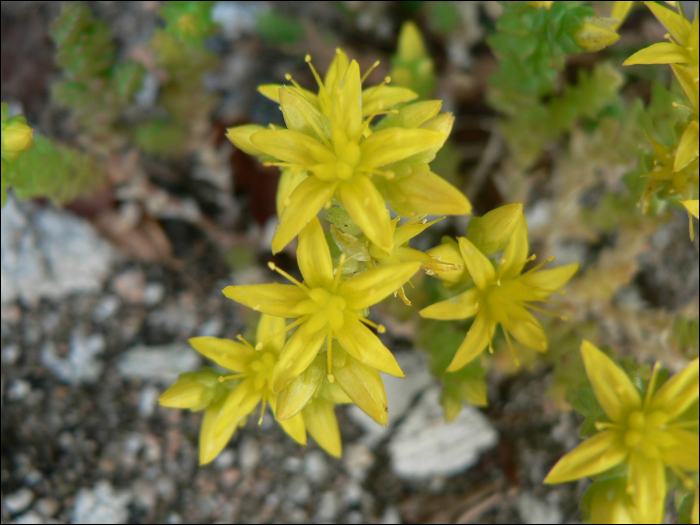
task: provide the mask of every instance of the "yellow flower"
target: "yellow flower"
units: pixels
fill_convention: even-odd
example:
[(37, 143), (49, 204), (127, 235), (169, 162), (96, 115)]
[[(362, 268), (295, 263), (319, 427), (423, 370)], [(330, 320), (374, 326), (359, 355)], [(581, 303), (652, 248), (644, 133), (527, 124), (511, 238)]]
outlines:
[(697, 219), (699, 218), (699, 200), (697, 199), (691, 200), (681, 201), (681, 204), (687, 209), (688, 213)]
[(627, 491), (634, 505), (635, 521), (639, 523), (661, 523), (664, 512), (664, 502), (667, 490), (664, 469), (668, 465), (683, 479), (687, 479), (683, 471), (697, 472), (699, 443), (697, 430), (698, 424), (697, 413), (692, 420), (679, 417), (698, 399), (698, 359), (693, 360), (687, 367), (656, 389), (659, 372), (659, 362), (654, 368), (647, 392), (643, 398), (623, 370), (592, 344), (584, 340), (581, 349), (586, 371), (593, 386), (594, 394), (610, 421), (595, 424), (600, 432), (583, 442), (557, 462), (545, 479), (544, 483), (561, 483), (599, 474), (625, 462), (627, 475)]
[[(280, 103), (288, 129), (263, 129), (250, 126), (229, 129), (228, 138), (244, 151), (261, 156), (267, 155), (276, 161), (271, 164), (291, 170), (285, 181), (284, 197), (278, 200), (278, 208), (281, 212), (279, 225), (272, 242), (272, 251), (276, 253), (285, 247), (315, 215), (335, 197), (341, 201), (353, 220), (372, 242), (388, 253), (392, 247), (390, 221), (382, 196), (376, 186), (379, 180), (394, 178), (395, 174), (388, 166), (420, 153), (437, 151), (446, 138), (441, 122), (435, 121), (425, 126), (408, 128), (393, 126), (374, 132), (368, 127), (375, 115), (385, 113), (397, 104), (413, 100), (418, 95), (405, 88), (380, 85), (362, 90), (361, 85), (367, 73), (361, 78), (357, 61), (349, 62), (346, 54), (339, 50), (323, 82), (312, 66), (319, 88), (318, 95), (302, 88), (289, 78), (295, 86), (263, 85), (258, 88), (262, 94)], [(433, 174), (429, 181), (439, 192), (432, 200), (438, 200), (446, 191)], [(310, 176), (292, 181), (292, 176), (303, 171)], [(427, 209), (422, 213), (434, 213)]]
[(551, 1), (528, 1), (527, 3), (531, 6), (539, 9), (540, 8), (550, 9), (552, 5), (555, 2)]
[(1, 108), (2, 115), (1, 146), (2, 167), (3, 175), (4, 176), (8, 163), (13, 163), (21, 152), (32, 147), (33, 129), (26, 124), (26, 119), (23, 115), (19, 115), (9, 118), (9, 109), (7, 103), (2, 103)]
[(543, 352), (547, 350), (548, 342), (542, 326), (526, 308), (550, 313), (528, 303), (535, 301), (543, 301), (569, 281), (578, 268), (576, 263), (549, 270), (538, 271), (541, 265), (521, 274), (522, 269), (528, 261), (528, 239), (525, 218), (520, 219), (496, 269), (488, 258), (467, 239), (462, 237), (458, 238), (459, 248), (468, 271), (476, 286), (452, 298), (424, 308), (420, 313), (422, 317), (442, 320), (465, 319), (476, 315), (474, 322), (448, 368), (449, 373), (465, 366), (480, 354), (490, 344), (496, 328), (500, 324), (512, 351), (510, 334), (527, 347)]
[(297, 319), (286, 330), (299, 326), (284, 347), (272, 376), (272, 392), (278, 392), (287, 386), (309, 366), (321, 349), (323, 343), (327, 342), (327, 377), (332, 383), (335, 379), (332, 364), (332, 340), (336, 338), (344, 350), (357, 360), (381, 371), (397, 376), (404, 376), (392, 354), (365, 325), (378, 326), (363, 316), (364, 309), (380, 301), (405, 283), (421, 267), (418, 261), (365, 271), (342, 282), (340, 268), (335, 274), (329, 249), (318, 218), (313, 217), (300, 233), (297, 257), (304, 285), (270, 263), (270, 267), (289, 279), (295, 285), (269, 284), (226, 287), (223, 292), (227, 297), (261, 312), (276, 316)]
[(612, 44), (618, 41), (620, 37), (615, 30), (617, 25), (618, 20), (608, 18), (586, 17), (581, 25), (572, 36), (574, 40), (584, 51), (591, 52), (599, 51)]

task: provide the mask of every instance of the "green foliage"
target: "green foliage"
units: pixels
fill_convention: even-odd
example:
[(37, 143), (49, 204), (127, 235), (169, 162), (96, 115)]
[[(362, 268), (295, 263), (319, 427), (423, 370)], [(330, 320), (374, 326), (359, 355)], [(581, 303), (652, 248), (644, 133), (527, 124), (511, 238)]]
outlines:
[(672, 332), (672, 338), (678, 349), (685, 352), (690, 356), (697, 356), (700, 342), (700, 320), (697, 318), (688, 318), (684, 316), (679, 316), (674, 320)]
[(278, 44), (293, 43), (299, 40), (304, 33), (304, 26), (296, 19), (277, 12), (273, 10), (266, 10), (257, 18), (256, 27), (258, 33), (262, 39), (272, 44)]
[(566, 56), (578, 53), (581, 49), (573, 39), (573, 33), (582, 26), (584, 17), (594, 15), (593, 8), (582, 6), (583, 2), (554, 2), (550, 9), (539, 9), (524, 2), (504, 2), (504, 12), (497, 24), (497, 32), (489, 37), (487, 42), (499, 59), (499, 68), (492, 78), (492, 102), (497, 109), (507, 112), (509, 107), (525, 107), (520, 102), (535, 101), (540, 97), (556, 92), (556, 75), (564, 69)]
[(91, 156), (69, 147), (55, 144), (52, 140), (41, 136), (34, 136), (35, 147), (25, 154), (19, 156), (16, 162), (11, 165), (7, 173), (7, 179), (3, 178), (3, 186), (11, 186), (16, 196), (21, 200), (38, 197), (45, 197), (60, 205), (69, 202), (78, 196), (97, 187), (105, 178), (104, 168)]
[(121, 113), (127, 106), (142, 83), (144, 72), (143, 66), (131, 61), (115, 63), (115, 52), (107, 24), (95, 18), (83, 2), (64, 3), (60, 16), (51, 24), (50, 33), (57, 47), (56, 62), (63, 72), (64, 79), (54, 85), (52, 94), (55, 101), (61, 105), (73, 110), (82, 128), (92, 135), (116, 134), (115, 123)]
[(428, 98), (435, 88), (434, 64), (426, 49), (423, 38), (416, 24), (411, 21), (403, 23), (398, 39), (397, 52), (392, 58), (392, 64), (391, 77), (395, 85), (406, 87), (417, 93), (422, 100)]
[(168, 157), (173, 156), (182, 151), (185, 145), (187, 137), (186, 132), (183, 128), (173, 125), (170, 121), (164, 120), (151, 120), (137, 127), (134, 138), (137, 144), (145, 151), (151, 154), (163, 157)]
[(164, 4), (160, 13), (166, 23), (165, 31), (171, 34), (180, 40), (184, 42), (200, 45), (203, 39), (216, 33), (218, 26), (211, 18), (211, 10), (215, 2), (211, 1), (169, 1)]

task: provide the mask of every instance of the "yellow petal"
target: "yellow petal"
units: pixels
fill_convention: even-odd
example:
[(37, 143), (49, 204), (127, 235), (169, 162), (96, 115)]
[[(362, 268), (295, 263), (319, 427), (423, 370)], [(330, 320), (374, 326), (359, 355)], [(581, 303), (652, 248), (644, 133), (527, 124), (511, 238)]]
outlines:
[(692, 69), (686, 66), (682, 65), (670, 64), (672, 69), (687, 96), (690, 101), (693, 108), (698, 108), (699, 100), (698, 102), (699, 94), (698, 88), (695, 83)]
[(301, 132), (281, 129), (277, 130), (264, 129), (250, 136), (251, 143), (260, 150), (276, 159), (296, 165), (306, 169), (318, 164), (335, 161), (335, 154), (317, 140)]
[(604, 430), (583, 441), (573, 450), (560, 459), (545, 478), (544, 483), (550, 484), (567, 482), (604, 472), (624, 461), (627, 453), (626, 449), (618, 440), (614, 431), (610, 430)]
[(335, 336), (345, 351), (363, 363), (378, 370), (397, 377), (405, 377), (393, 355), (384, 345), (377, 336), (373, 333), (356, 318), (350, 314), (346, 314), (344, 324), (341, 329), (334, 331)]
[(573, 263), (571, 264), (562, 266), (547, 270), (543, 270), (526, 273), (518, 277), (517, 281), (531, 288), (541, 298), (545, 298), (552, 293), (562, 288), (573, 276), (579, 270), (579, 263)]
[(317, 443), (327, 452), (331, 455), (337, 457), (342, 457), (342, 444), (338, 425), (333, 404), (321, 398), (319, 398), (310, 403), (302, 412), (303, 419), (307, 429)]
[(674, 426), (670, 426), (665, 432), (671, 437), (672, 444), (671, 446), (660, 449), (662, 459), (665, 465), (674, 466), (682, 470), (698, 472), (700, 457), (700, 438), (697, 432), (693, 432)]
[(325, 88), (329, 94), (334, 94), (342, 78), (349, 66), (349, 60), (345, 52), (340, 49), (336, 49), (336, 54), (328, 69), (324, 79), (324, 84)]
[(681, 203), (687, 210), (687, 211), (697, 219), (700, 218), (699, 199), (694, 199), (696, 200), (691, 200), (681, 201)]
[(410, 176), (390, 181), (383, 186), (388, 203), (394, 211), (402, 216), (407, 217), (417, 213), (439, 215), (467, 215), (471, 213), (472, 208), (469, 201), (460, 190), (437, 175), (427, 170), (421, 171), (419, 170)]
[(393, 237), (390, 219), (381, 195), (366, 175), (355, 175), (353, 179), (340, 185), (338, 191), (340, 198), (349, 214), (355, 223), (372, 242), (387, 253), (391, 252), (393, 245)]
[(200, 353), (226, 369), (236, 372), (243, 372), (252, 358), (255, 357), (255, 351), (249, 347), (241, 343), (227, 339), (212, 337), (195, 337), (189, 339), (189, 343)]
[(278, 422), (285, 432), (300, 445), (304, 446), (307, 444), (306, 427), (302, 414), (298, 414), (283, 421), (278, 420)]
[(546, 352), (548, 348), (548, 339), (541, 325), (531, 313), (519, 306), (512, 304), (508, 306), (509, 321), (505, 324), (505, 328), (522, 344), (539, 352)]
[(277, 317), (291, 318), (298, 317), (295, 307), (301, 302), (309, 298), (302, 289), (294, 285), (275, 284), (267, 284), (228, 286), (223, 290), (223, 294), (227, 297), (260, 312)]
[(309, 366), (285, 388), (281, 390), (277, 396), (276, 412), (275, 413), (278, 421), (284, 421), (300, 413), (303, 408), (308, 404), (311, 399), (319, 394), (326, 382), (326, 370), (325, 357), (322, 355), (318, 355), (313, 360)]
[(380, 85), (368, 88), (362, 92), (362, 104), (363, 116), (366, 117), (383, 110), (388, 110), (397, 104), (417, 99), (419, 95), (407, 88), (394, 86)]
[(388, 403), (384, 386), (378, 370), (363, 363), (351, 356), (347, 356), (345, 366), (333, 369), (333, 373), (338, 384), (348, 396), (357, 406), (378, 423), (386, 426), (388, 419)]
[(504, 279), (513, 278), (519, 275), (528, 259), (529, 246), (528, 237), (527, 224), (524, 216), (521, 215), (508, 244), (505, 249), (498, 267), (497, 274), (499, 279)]
[(339, 134), (343, 134), (352, 141), (358, 141), (362, 130), (362, 101), (360, 71), (357, 61), (352, 60), (344, 74), (335, 92), (331, 93), (332, 99), (331, 122), (331, 136), (334, 142)]
[(442, 106), (442, 100), (429, 100), (427, 101), (421, 101), (404, 107), (399, 110), (398, 114), (391, 114), (386, 116), (377, 126), (377, 130), (385, 129), (389, 127), (414, 128), (419, 126), (425, 122), (438, 114)]
[(490, 211), (481, 217), (473, 217), (469, 222), (466, 236), (483, 254), (492, 254), (501, 251), (505, 249), (518, 224), (521, 219), (523, 206), (522, 203), (514, 203), (502, 206)]
[(264, 153), (250, 142), (250, 136), (257, 132), (265, 130), (263, 126), (252, 124), (245, 125), (229, 128), (227, 129), (226, 136), (238, 149), (250, 155), (259, 156)]
[(315, 177), (308, 177), (300, 183), (290, 196), (288, 204), (285, 208), (272, 241), (272, 253), (277, 253), (282, 250), (323, 207), (332, 197), (339, 183), (331, 183), (325, 182)]
[(278, 216), (282, 216), (283, 213), (290, 201), (290, 197), (292, 193), (300, 183), (308, 177), (308, 172), (304, 170), (295, 171), (289, 168), (283, 168), (278, 183), (276, 198), (276, 209)]
[[(286, 340), (286, 333), (283, 331), (286, 325), (286, 319), (279, 317), (274, 317), (269, 315), (263, 314), (259, 321), (256, 334), (256, 342), (261, 343), (269, 339), (269, 342), (265, 343), (265, 348), (279, 353), (284, 345)], [(273, 334), (277, 334), (273, 338)]]
[(219, 374), (215, 371), (211, 369), (204, 369), (197, 372), (193, 372), (180, 374), (178, 380), (172, 385), (159, 397), (158, 401), (161, 406), (172, 408), (189, 409), (195, 412), (207, 408), (216, 394), (216, 388), (219, 382), (218, 378)]
[(286, 387), (309, 366), (317, 355), (326, 337), (325, 330), (314, 331), (309, 329), (306, 324), (302, 324), (300, 328), (295, 332), (287, 342), (281, 353), (278, 361), (274, 368), (272, 380), (272, 389), (275, 393), (279, 392)]
[(652, 397), (649, 408), (650, 411), (660, 411), (667, 415), (668, 420), (673, 420), (681, 414), (693, 403), (698, 399), (699, 393), (699, 366), (698, 357), (692, 361), (682, 370), (673, 376), (664, 383)]
[(641, 399), (638, 392), (625, 372), (601, 351), (588, 341), (583, 340), (581, 347), (581, 352), (588, 377), (592, 384), (596, 398), (605, 412), (612, 421), (619, 422), (629, 411), (641, 408)]
[(614, 1), (612, 7), (611, 18), (617, 21), (613, 26), (614, 29), (616, 29), (625, 21), (630, 10), (633, 4), (633, 1)]
[(478, 314), (466, 336), (456, 353), (452, 361), (448, 367), (446, 372), (454, 372), (464, 367), (476, 358), (490, 343), (494, 333), (496, 325), (485, 310), (481, 310)]
[(257, 87), (257, 91), (267, 98), (275, 102), (280, 103), (280, 97), (279, 92), (280, 88), (285, 87), (281, 84), (262, 84)]
[(674, 11), (655, 2), (646, 1), (645, 4), (652, 12), (658, 20), (662, 23), (677, 42), (682, 45), (685, 44), (690, 33), (691, 25), (689, 21), (682, 15)]
[(214, 429), (214, 433), (217, 437), (221, 434), (227, 432), (231, 424), (250, 414), (260, 401), (262, 397), (261, 392), (255, 388), (255, 380), (251, 378), (243, 381), (227, 396)]
[(280, 89), (280, 95), (281, 107), (284, 117), (288, 129), (306, 134), (317, 141), (322, 142), (328, 138), (330, 134), (328, 118), (325, 119), (325, 123), (319, 110), (305, 98), (295, 89), (285, 87)]
[(615, 30), (615, 22), (610, 19), (602, 19), (594, 17), (584, 17), (582, 25), (571, 35), (575, 42), (584, 50), (590, 52), (598, 51), (616, 42), (620, 37)]
[(398, 128), (390, 128), (378, 131), (369, 136), (361, 145), (361, 167), (371, 169), (378, 168), (407, 158), (444, 142), (446, 137), (437, 131), (417, 128), (408, 129)]
[(329, 247), (319, 220), (315, 217), (299, 232), (299, 243), (297, 251), (297, 259), (300, 271), (307, 285), (311, 288), (321, 287), (330, 288), (334, 280), (333, 267)]
[(666, 489), (664, 466), (660, 459), (651, 459), (639, 452), (633, 452), (629, 459), (629, 466), (627, 487), (635, 506), (638, 523), (661, 523), (663, 518), (665, 505)]
[(483, 255), (469, 240), (463, 237), (459, 237), (458, 240), (460, 251), (470, 274), (473, 279), (476, 286), (481, 290), (486, 290), (490, 284), (496, 280), (496, 273), (490, 260)]
[(687, 51), (677, 44), (670, 42), (661, 42), (652, 45), (637, 52), (624, 61), (623, 66), (642, 64), (663, 64), (686, 63), (690, 63), (690, 56)]
[(379, 302), (407, 282), (420, 268), (421, 262), (407, 262), (391, 266), (371, 269), (356, 275), (338, 285), (337, 294), (346, 300), (347, 309), (355, 311), (367, 308)]
[(682, 169), (692, 161), (698, 157), (698, 146), (699, 126), (697, 120), (694, 120), (689, 123), (680, 139), (674, 163), (674, 171), (679, 171)]
[(441, 221), (445, 217), (439, 218), (429, 222), (422, 221), (424, 222), (407, 223), (397, 228), (394, 234), (394, 243), (396, 247), (402, 246), (410, 240), (415, 237), (434, 224)]
[[(700, 492), (699, 487), (695, 487), (694, 501), (691, 514), (691, 523), (697, 524), (700, 523), (700, 511), (699, 513)], [(696, 19), (697, 21), (697, 16)]]
[(423, 309), (419, 312), (421, 316), (425, 318), (445, 320), (462, 319), (466, 319), (477, 314), (482, 306), (483, 299), (481, 291), (477, 288), (471, 288), (471, 289), (447, 300), (433, 304)]
[(231, 438), (237, 427), (237, 421), (232, 422), (224, 431), (217, 434), (214, 432), (216, 424), (226, 399), (225, 397), (219, 401), (209, 406), (205, 411), (201, 426), (199, 437), (199, 464), (204, 465), (213, 461), (224, 448)]
[[(352, 404), (352, 401), (342, 388), (337, 382), (332, 383), (326, 382), (325, 386), (321, 394), (321, 397), (335, 405), (342, 404)], [(332, 370), (335, 372), (335, 369)]]

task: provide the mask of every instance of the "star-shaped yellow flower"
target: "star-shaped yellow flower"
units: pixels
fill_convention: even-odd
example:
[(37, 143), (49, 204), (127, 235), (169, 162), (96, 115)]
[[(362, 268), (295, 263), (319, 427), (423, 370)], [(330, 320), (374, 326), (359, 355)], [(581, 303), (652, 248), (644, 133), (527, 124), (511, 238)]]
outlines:
[(594, 394), (610, 421), (597, 423), (596, 427), (601, 431), (583, 442), (557, 462), (545, 479), (544, 483), (561, 483), (601, 473), (623, 463), (627, 464), (627, 490), (634, 505), (635, 522), (640, 523), (661, 523), (664, 512), (666, 491), (665, 466), (669, 466), (683, 478), (687, 479), (683, 472), (697, 472), (699, 459), (698, 419), (678, 419), (698, 398), (698, 359), (693, 360), (687, 367), (656, 389), (660, 364), (655, 365), (647, 392), (643, 397), (623, 370), (592, 344), (584, 340), (581, 349), (587, 374), (593, 386)]
[(522, 215), (496, 269), (488, 258), (467, 239), (463, 237), (458, 238), (460, 252), (471, 277), (476, 286), (452, 298), (424, 308), (420, 313), (422, 317), (443, 320), (464, 319), (477, 315), (475, 320), (447, 370), (455, 371), (465, 366), (480, 354), (490, 344), (496, 328), (500, 324), (510, 346), (510, 334), (527, 347), (543, 352), (548, 348), (547, 338), (541, 325), (526, 308), (541, 311), (529, 302), (542, 301), (565, 285), (578, 269), (578, 263), (571, 264), (549, 270), (538, 271), (539, 266), (521, 275), (522, 269), (528, 260), (529, 247), (526, 222)]
[(420, 262), (411, 262), (370, 270), (342, 281), (342, 271), (334, 272), (330, 251), (317, 217), (313, 217), (300, 233), (297, 259), (304, 283), (299, 282), (281, 270), (277, 270), (295, 285), (269, 284), (226, 287), (223, 292), (227, 297), (261, 312), (280, 317), (298, 319), (284, 329), (298, 328), (283, 348), (272, 376), (272, 392), (279, 392), (288, 385), (309, 366), (325, 342), (327, 343), (327, 372), (330, 382), (334, 381), (332, 362), (332, 340), (336, 339), (347, 353), (361, 362), (386, 373), (404, 377), (392, 354), (365, 325), (378, 326), (364, 317), (364, 310), (380, 301), (408, 281), (420, 268)]

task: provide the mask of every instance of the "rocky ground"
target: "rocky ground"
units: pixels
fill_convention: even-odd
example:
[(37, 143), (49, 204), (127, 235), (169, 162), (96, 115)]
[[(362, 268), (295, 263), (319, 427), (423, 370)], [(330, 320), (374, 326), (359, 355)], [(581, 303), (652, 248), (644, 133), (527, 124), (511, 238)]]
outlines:
[[(61, 209), (44, 202), (8, 202), (1, 212), (1, 308), (2, 376), (1, 482), (3, 523), (269, 523), (558, 523), (579, 521), (578, 502), (588, 482), (545, 487), (541, 481), (557, 459), (578, 443), (579, 416), (557, 410), (544, 394), (553, 378), (545, 365), (512, 377), (495, 371), (489, 378), (489, 408), (466, 407), (453, 423), (445, 424), (438, 401), (439, 385), (427, 372), (424, 353), (393, 323), (387, 322), (386, 344), (394, 350), (407, 379), (385, 378), (390, 410), (388, 428), (379, 427), (353, 406), (337, 408), (344, 448), (342, 459), (331, 458), (311, 441), (304, 449), (287, 437), (268, 413), (261, 425), (252, 417), (211, 465), (198, 467), (197, 443), (201, 414), (161, 408), (156, 400), (181, 372), (198, 369), (204, 362), (187, 344), (188, 337), (206, 335), (232, 338), (248, 329), (249, 313), (221, 295), (224, 286), (266, 280), (269, 240), (274, 228), (274, 171), (263, 168), (214, 138), (196, 159), (164, 168), (145, 156), (128, 191), (106, 198), (111, 209), (96, 211), (105, 195)], [(305, 84), (312, 79), (298, 58), (310, 50), (326, 64), (336, 45), (346, 46), (368, 63), (391, 54), (403, 3), (342, 2), (355, 16), (349, 24), (334, 3), (280, 3), (279, 10), (305, 17), (307, 47), (267, 48), (254, 34), (255, 19), (267, 2), (219, 2), (215, 12), (224, 32), (212, 43), (223, 65), (205, 81), (223, 96), (214, 118), (214, 134), (235, 123), (281, 121), (276, 107), (254, 93), (257, 83), (279, 81), (290, 70)], [(481, 173), (481, 182), (465, 184), (480, 214), (500, 204), (497, 188), (485, 178), (503, 150), (492, 138), (494, 115), (483, 102), (483, 89), (494, 62), (483, 45), (483, 23), (492, 23), (492, 3), (465, 8), (465, 30), (431, 47), (439, 69), (446, 74), (440, 93), (446, 109), (460, 114), (454, 136), (464, 169)], [(48, 101), (49, 86), (58, 75), (46, 29), (60, 8), (50, 2), (2, 2), (2, 97), (22, 110), (42, 133), (76, 139)], [(698, 275), (698, 245), (687, 244), (687, 219), (682, 214), (657, 234), (630, 295), (660, 306), (671, 300), (683, 305), (695, 291), (680, 275)], [(122, 56), (139, 56), (156, 22), (156, 2), (89, 2), (95, 13), (108, 21)], [(583, 241), (580, 255), (563, 247), (556, 257), (565, 262), (593, 257)], [(157, 79), (144, 87), (139, 104), (155, 103)], [(465, 222), (445, 220), (436, 234), (464, 231)], [(329, 46), (313, 26), (332, 29), (338, 41)], [(128, 172), (134, 157), (126, 154), (117, 163)], [(295, 266), (289, 254), (282, 254), (277, 264)], [(375, 72), (380, 80), (387, 72), (386, 63)]]

